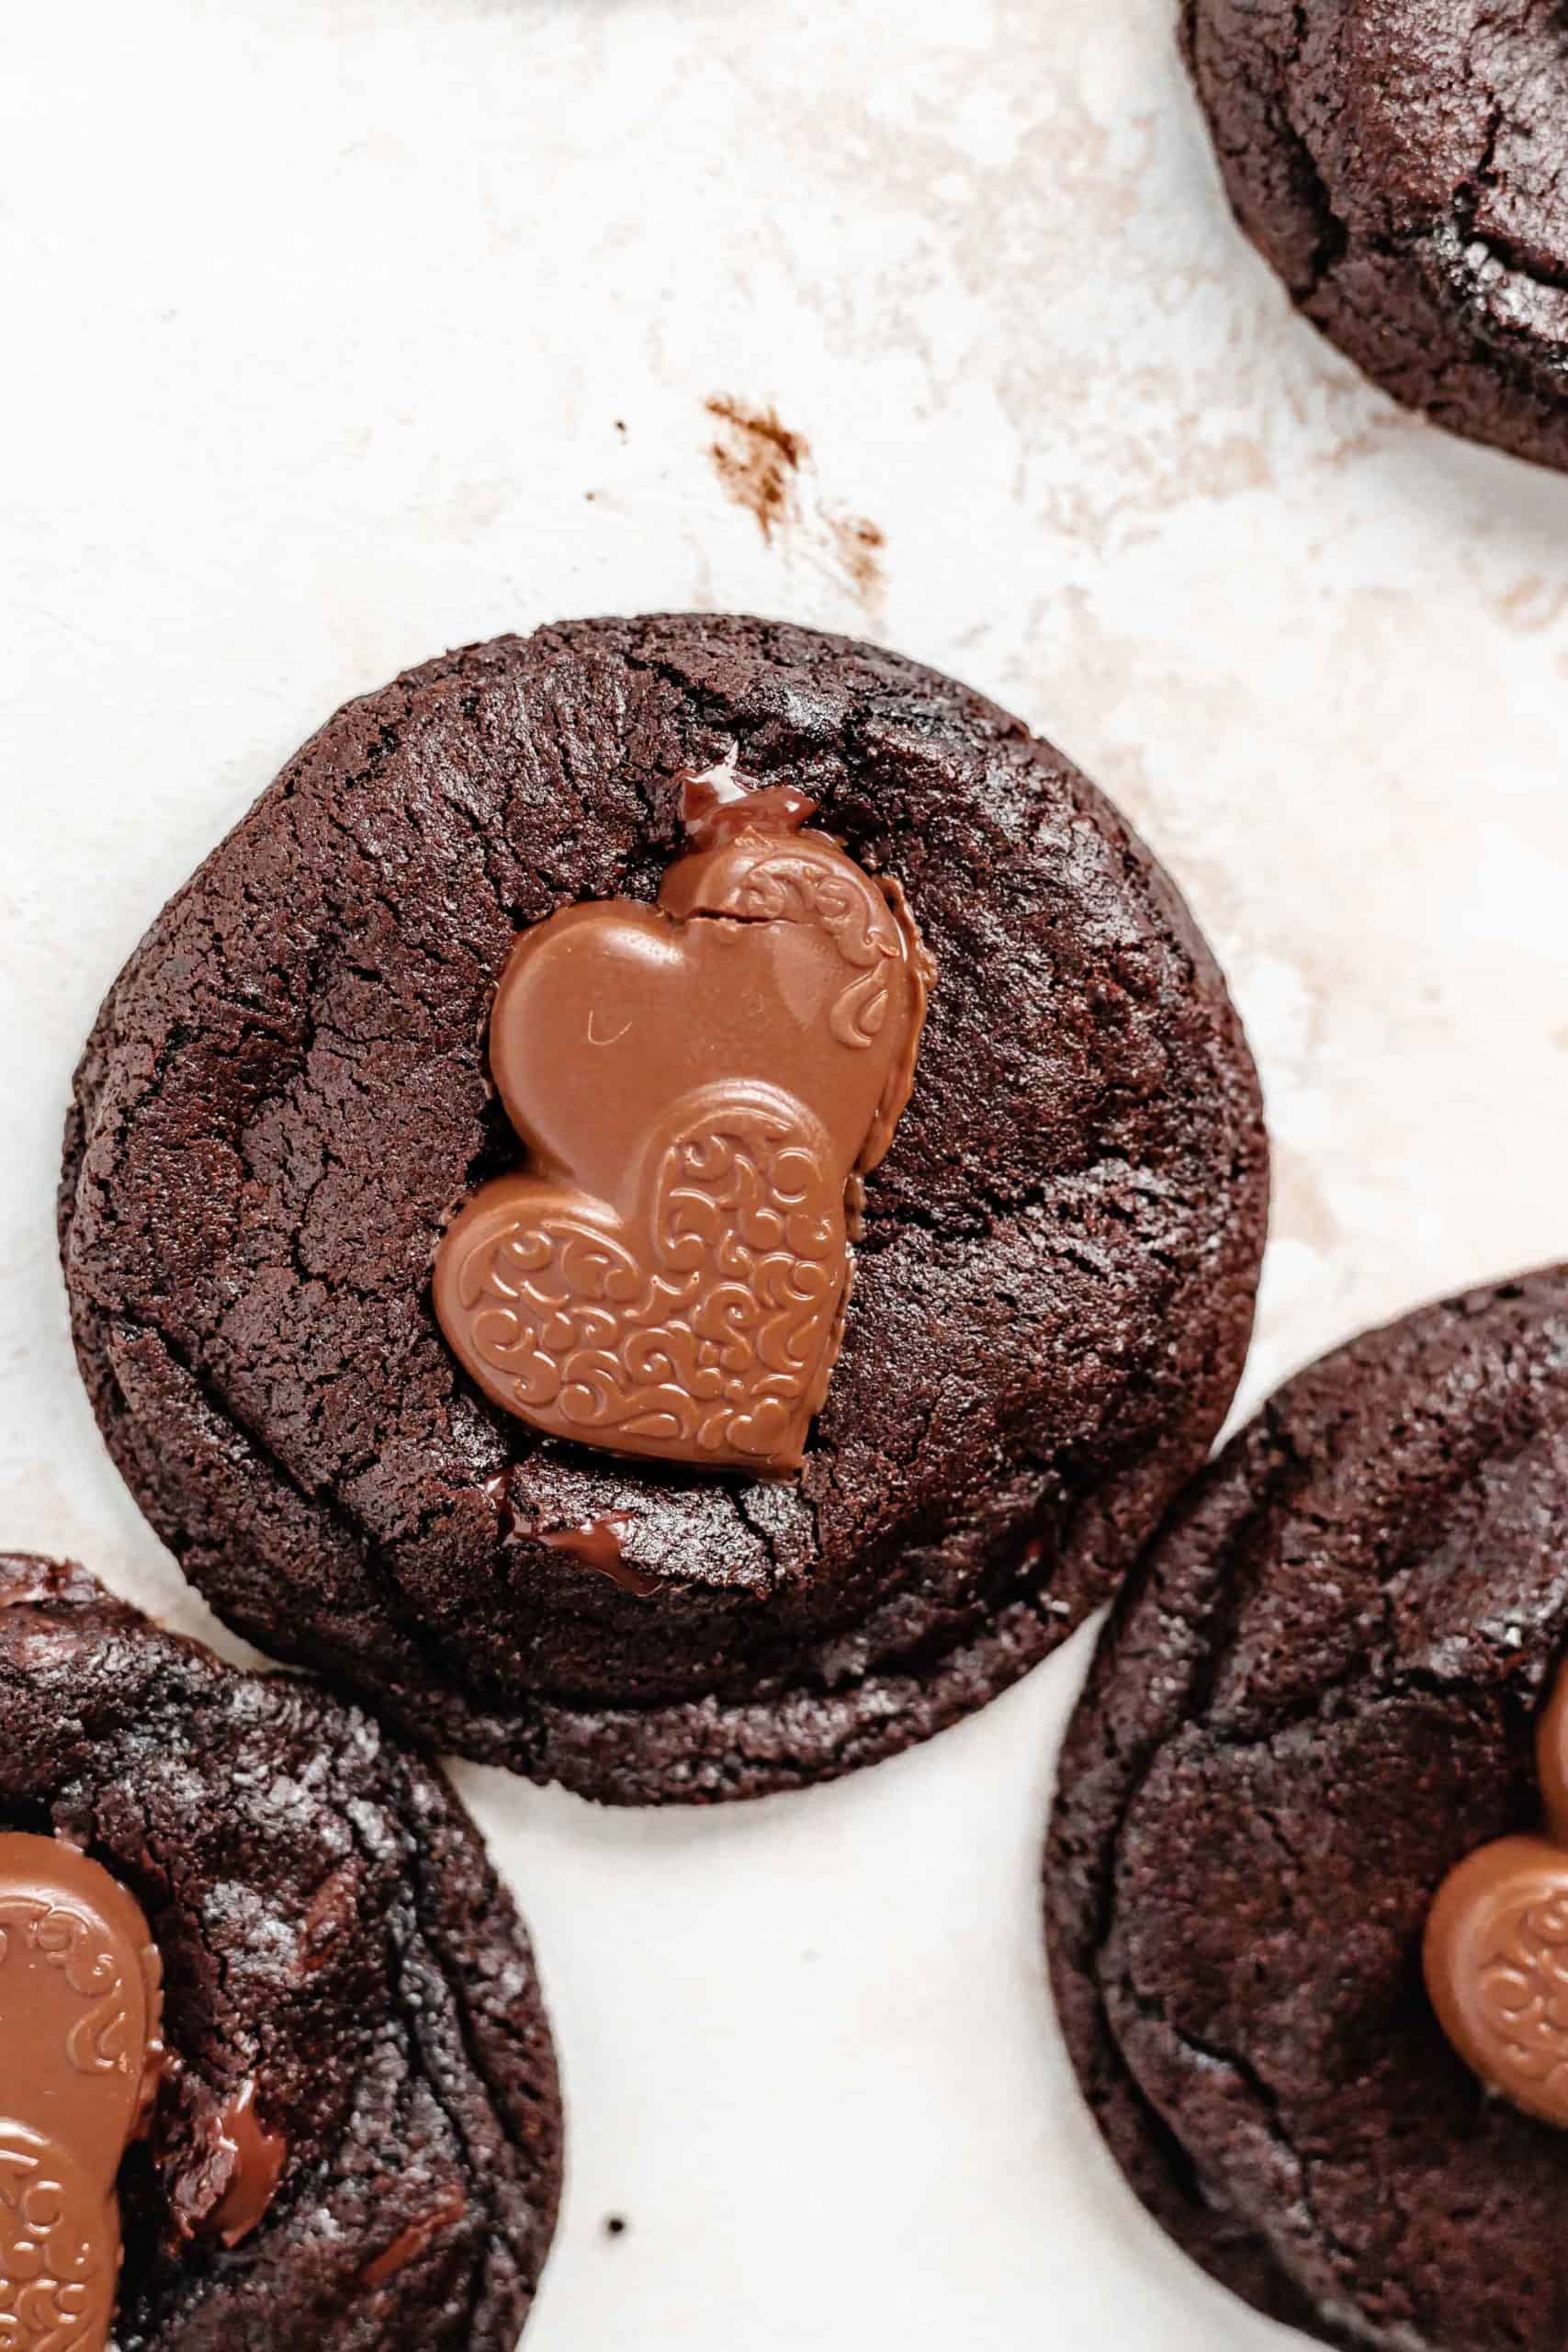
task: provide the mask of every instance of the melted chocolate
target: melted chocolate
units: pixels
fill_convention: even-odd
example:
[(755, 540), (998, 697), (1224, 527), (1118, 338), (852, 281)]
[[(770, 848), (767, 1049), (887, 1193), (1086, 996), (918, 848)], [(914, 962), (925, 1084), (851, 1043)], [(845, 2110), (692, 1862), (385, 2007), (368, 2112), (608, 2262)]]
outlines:
[(468, 2211), (467, 2199), (460, 2189), (456, 2188), (428, 2215), (406, 2227), (381, 2253), (371, 2260), (360, 2274), (363, 2286), (373, 2289), (392, 2278), (424, 2253), (444, 2233), (463, 2220)]
[(647, 1597), (661, 1588), (664, 1579), (625, 1560), (622, 1530), (635, 1523), (630, 1514), (612, 1511), (571, 1527), (552, 1530), (518, 1526), (511, 1497), (512, 1473), (507, 1469), (487, 1480), (482, 1490), (499, 1511), (502, 1542), (528, 1540), (575, 1556), (585, 1566), (637, 1597)]
[(732, 764), (682, 779), (682, 813), (683, 828), (694, 849), (703, 850), (721, 847), (750, 831), (783, 834), (799, 831), (817, 811), (818, 804), (794, 786), (783, 786), (750, 789), (738, 781)]
[(535, 1541), (573, 1555), (590, 1568), (637, 1597), (647, 1597), (661, 1588), (663, 1579), (626, 1561), (621, 1530), (634, 1523), (626, 1514), (611, 1513), (575, 1527), (558, 1531), (532, 1531)]
[(254, 2232), (268, 2211), (287, 2162), (288, 2142), (282, 2134), (265, 2128), (255, 2111), (255, 2085), (252, 2079), (230, 2100), (220, 2115), (220, 2144), (232, 2159), (226, 2188), (208, 2224), (228, 2248), (237, 2245)]
[(0, 2309), (20, 2319), (18, 2347), (68, 2343), (73, 2352), (99, 2352), (109, 2339), (121, 2251), (114, 2186), (126, 2147), (146, 2126), (161, 2077), (162, 1968), (145, 1918), (129, 1892), (74, 1847), (27, 1834), (0, 1834)]
[(797, 1471), (841, 1340), (861, 1179), (884, 1158), (910, 1092), (932, 968), (898, 886), (872, 878), (828, 836), (801, 829), (814, 804), (790, 786), (745, 793), (725, 769), (686, 783), (687, 824), (696, 848), (667, 869), (656, 907), (620, 899), (570, 907), (521, 933), (502, 977), (491, 1023), (491, 1070), (529, 1161), (470, 1201), (442, 1242), (435, 1265), (435, 1308), (453, 1352), (491, 1399), (543, 1432), (623, 1453), (773, 1476)]
[(351, 1932), (361, 1873), (355, 1866), (347, 1863), (326, 1877), (313, 1894), (303, 1923), (300, 1939), (299, 1968), (304, 1974), (314, 1973), (333, 1957), (334, 1948)]

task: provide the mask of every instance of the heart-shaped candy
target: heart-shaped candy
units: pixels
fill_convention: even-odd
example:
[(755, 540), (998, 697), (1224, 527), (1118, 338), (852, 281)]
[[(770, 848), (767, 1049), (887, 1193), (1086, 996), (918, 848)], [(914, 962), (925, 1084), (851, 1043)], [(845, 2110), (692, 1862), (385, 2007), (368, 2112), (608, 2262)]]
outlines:
[(145, 1919), (132, 1897), (94, 1860), (52, 1838), (11, 1832), (0, 1837), (0, 2340), (23, 2351), (69, 2345), (74, 2352), (99, 2352), (107, 2340), (117, 2291), (120, 2245), (115, 2184), (125, 2148), (147, 2119), (161, 2062), (162, 1971)]
[(1568, 2128), (1568, 1673), (1562, 1672), (1537, 1731), (1537, 1757), (1546, 1814), (1546, 1834), (1509, 1836), (1479, 1849), (1456, 1867), (1440, 1888), (1428, 1917), (1423, 1955), (1429, 1996), (1446, 2033), (1466, 2064), (1492, 2088), (1531, 2115)]
[(620, 899), (568, 908), (522, 934), (502, 976), (491, 1018), (491, 1071), (529, 1162), (468, 1204), (444, 1239), (435, 1264), (435, 1306), (450, 1346), (487, 1395), (541, 1430), (624, 1453), (773, 1476), (797, 1469), (839, 1347), (849, 1284), (851, 1188), (883, 1157), (910, 1091), (931, 969), (900, 892), (873, 880), (829, 837), (798, 830), (809, 805), (796, 796), (760, 795), (753, 821), (730, 810), (720, 837), (670, 867), (655, 908)]

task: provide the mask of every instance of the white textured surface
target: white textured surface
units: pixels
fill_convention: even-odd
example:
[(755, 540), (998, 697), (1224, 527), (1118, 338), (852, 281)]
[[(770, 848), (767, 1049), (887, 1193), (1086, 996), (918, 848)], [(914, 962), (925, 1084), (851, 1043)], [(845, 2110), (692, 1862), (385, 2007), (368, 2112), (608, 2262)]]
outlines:
[[(884, 639), (991, 690), (1074, 752), (1167, 856), (1229, 967), (1265, 1069), (1279, 1152), (1278, 1229), (1249, 1396), (1325, 1342), (1443, 1288), (1562, 1252), (1568, 813), (1561, 754), (1568, 652), (1568, 485), (1432, 435), (1388, 407), (1299, 325), (1228, 223), (1172, 51), (1168, 0), (79, 0), (14, 12), (0, 96), (0, 233), (6, 310), (0, 1083), (0, 1540), (76, 1555), (183, 1625), (206, 1623), (107, 1468), (72, 1369), (50, 1227), (57, 1140), (73, 1057), (103, 989), (165, 896), (335, 703), (446, 644), (569, 613), (691, 605), (759, 609)], [(986, 1715), (922, 1752), (837, 1790), (708, 1818), (613, 1816), (474, 1772), (461, 1777), (535, 1926), (558, 2025), (574, 2132), (565, 2222), (530, 2342), (537, 2352), (834, 2352), (1079, 2346), (1211, 2352), (1284, 2341), (1190, 2273), (1132, 2205), (1080, 2119), (1052, 2040), (1036, 1949), (1034, 1877), (1052, 1747), (1084, 1656), (1082, 1642)], [(711, 460), (714, 395), (776, 413), (813, 451), (770, 541)], [(886, 535), (878, 568), (856, 585), (854, 517)]]

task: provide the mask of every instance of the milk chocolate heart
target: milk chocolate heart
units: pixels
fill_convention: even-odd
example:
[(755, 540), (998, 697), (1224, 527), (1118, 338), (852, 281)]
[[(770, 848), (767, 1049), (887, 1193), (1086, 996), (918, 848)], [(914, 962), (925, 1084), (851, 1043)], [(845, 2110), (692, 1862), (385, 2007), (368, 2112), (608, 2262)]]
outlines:
[(107, 2340), (118, 2281), (119, 2233), (114, 2185), (126, 2147), (146, 2119), (159, 2075), (162, 1973), (145, 1920), (134, 1900), (99, 1865), (51, 1838), (0, 1834), (0, 2345), (18, 2352), (99, 2352)]
[(1546, 1834), (1506, 1837), (1469, 1856), (1445, 1880), (1428, 1917), (1424, 1963), (1430, 1997), (1444, 2030), (1467, 2064), (1492, 2088), (1531, 2115), (1568, 2128), (1568, 1669), (1563, 1669), (1540, 1724), (1536, 1751), (1546, 1814)]
[(568, 908), (519, 935), (491, 1012), (491, 1066), (506, 1110), (529, 1154), (525, 1168), (490, 1185), (465, 1208), (444, 1238), (435, 1264), (435, 1306), (449, 1345), (489, 1396), (542, 1431), (625, 1453), (777, 1476), (797, 1469), (841, 1339), (860, 1178), (883, 1158), (910, 1091), (932, 968), (897, 886), (872, 879), (827, 835), (800, 830), (811, 803), (776, 789), (696, 808), (694, 849), (667, 870), (656, 907), (621, 899)]

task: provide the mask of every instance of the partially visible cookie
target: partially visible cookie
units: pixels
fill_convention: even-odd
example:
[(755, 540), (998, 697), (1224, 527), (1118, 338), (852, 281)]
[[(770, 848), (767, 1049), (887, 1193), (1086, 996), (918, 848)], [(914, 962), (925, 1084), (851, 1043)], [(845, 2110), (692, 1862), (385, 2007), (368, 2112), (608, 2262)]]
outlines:
[(138, 1499), (211, 1603), (265, 1648), (337, 1677), (430, 1741), (615, 1802), (706, 1802), (810, 1784), (895, 1753), (981, 1705), (1042, 1658), (1109, 1592), (1212, 1443), (1245, 1361), (1266, 1218), (1267, 1159), (1256, 1076), (1223, 979), (1177, 892), (1120, 817), (1067, 761), (977, 694), (878, 649), (740, 617), (682, 616), (569, 624), (446, 655), (337, 713), (167, 908), (107, 997), (78, 1073), (60, 1207), (78, 1357), (106, 1439)]
[(550, 2240), (560, 2177), (560, 2114), (550, 2038), (525, 1935), (466, 1816), (438, 1775), (360, 1715), (301, 1681), (242, 1673), (112, 1599), (81, 1569), (0, 1555), (0, 2341), (98, 2346), (114, 2288), (116, 2158), (123, 2258), (113, 2340), (121, 2352), (214, 2352), (301, 2341), (326, 2352), (513, 2351)]
[(1236, 216), (1308, 317), (1390, 394), (1450, 429), (1540, 463), (1568, 468), (1568, 18), (1558, 0), (1183, 0), (1183, 41)]
[[(1559, 2352), (1568, 2320), (1562, 2248), (1568, 2223), (1568, 2135), (1484, 2086), (1487, 2048), (1461, 2058), (1427, 1996), (1422, 1952), (1439, 1893), (1433, 1984), (1475, 1964), (1449, 1916), (1469, 1935), (1478, 1850), (1534, 1854), (1556, 1781), (1549, 1715), (1539, 1772), (1535, 1736), (1568, 1638), (1568, 1268), (1470, 1294), (1363, 1338), (1292, 1380), (1225, 1451), (1147, 1558), (1114, 1612), (1064, 1747), (1045, 1889), (1053, 1974), (1071, 2054), (1100, 2127), (1139, 2195), (1182, 2245), (1238, 2294), (1328, 2341), (1412, 2352)], [(1517, 1969), (1486, 1992), (1484, 2026), (1535, 1996)], [(1568, 1925), (1542, 1913), (1535, 1927), (1561, 1942)], [(1545, 2038), (1568, 2054), (1568, 2017)]]

